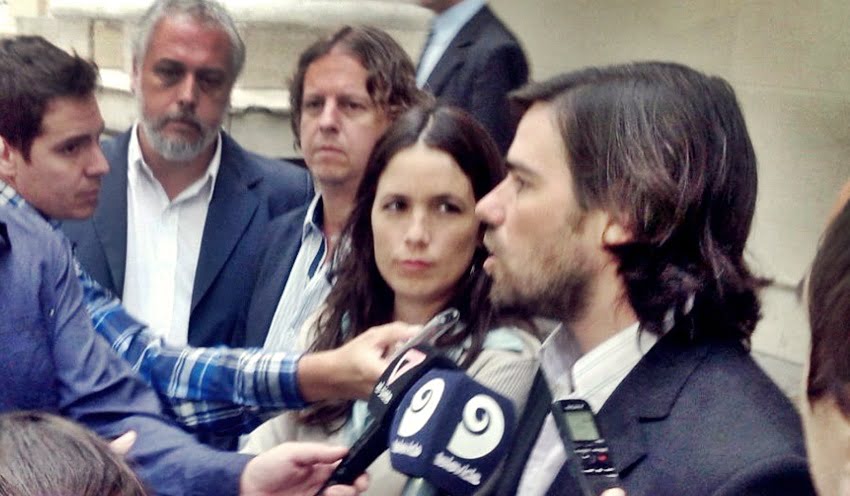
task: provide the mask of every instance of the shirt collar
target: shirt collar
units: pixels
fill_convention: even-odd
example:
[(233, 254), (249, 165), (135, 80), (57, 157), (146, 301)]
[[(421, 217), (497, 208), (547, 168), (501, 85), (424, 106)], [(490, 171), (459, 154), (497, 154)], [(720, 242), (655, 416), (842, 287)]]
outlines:
[(32, 206), (27, 203), (23, 197), (19, 195), (17, 191), (13, 187), (2, 180), (0, 180), (0, 205), (7, 205), (18, 208), (36, 215), (48, 222), (49, 224), (54, 230), (59, 228), (60, 222), (44, 215)]
[[(128, 149), (128, 180), (132, 182), (138, 181), (140, 174), (144, 174), (149, 180), (156, 181), (151, 170), (145, 161), (142, 152), (138, 136), (139, 128), (138, 120), (132, 127)], [(206, 173), (176, 198), (175, 201), (179, 201), (187, 192), (198, 189), (203, 186), (195, 186), (199, 184), (205, 184), (208, 180), (210, 187), (207, 196), (207, 203), (211, 200), (213, 193), (217, 176), (220, 169), (222, 149), (222, 139), (220, 131), (216, 139), (216, 148), (213, 156), (207, 168)]]
[(473, 16), (485, 6), (487, 0), (464, 0), (439, 14), (435, 16), (432, 23), (432, 27), (434, 39), (444, 41), (450, 41)]
[(309, 206), (304, 220), (302, 232), (302, 243), (310, 234), (323, 236), (323, 202), (320, 194), (317, 193), (312, 200)]
[(568, 397), (578, 397), (586, 399), (595, 412), (599, 410), (615, 387), (623, 379), (658, 340), (657, 336), (649, 332), (641, 332), (639, 323), (635, 322), (612, 336), (588, 352), (582, 355), (573, 334), (563, 325), (559, 325), (544, 342), (540, 350), (541, 367), (549, 385), (554, 399), (562, 399)]

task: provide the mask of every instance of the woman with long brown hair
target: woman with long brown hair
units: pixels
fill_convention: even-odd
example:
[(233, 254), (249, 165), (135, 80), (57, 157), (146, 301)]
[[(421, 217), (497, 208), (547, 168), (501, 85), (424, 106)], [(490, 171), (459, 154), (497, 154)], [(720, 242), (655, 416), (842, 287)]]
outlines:
[[(539, 343), (533, 336), (516, 325), (527, 320), (498, 314), (488, 301), (489, 278), (480, 267), (487, 255), (481, 244), (481, 226), (474, 213), (476, 202), (504, 177), (504, 165), (498, 150), (481, 125), (458, 109), (426, 106), (413, 108), (398, 118), (374, 148), (357, 195), (356, 204), (344, 233), (338, 258), (333, 269), (335, 280), (325, 306), (301, 333), (302, 343), (311, 351), (336, 348), (374, 326), (396, 321), (422, 325), (442, 311), (453, 307), (459, 312), (458, 324), (435, 343), (475, 379), (512, 400), (518, 412), (523, 407), (537, 367), (535, 353)], [(367, 414), (363, 402), (321, 402), (300, 413), (287, 413), (265, 424), (252, 434), (245, 449), (256, 452), (290, 439), (336, 438), (352, 443), (365, 424)], [(370, 470), (372, 485), (386, 495), (400, 492), (405, 480), (400, 474), (392, 474), (385, 460), (379, 460)]]

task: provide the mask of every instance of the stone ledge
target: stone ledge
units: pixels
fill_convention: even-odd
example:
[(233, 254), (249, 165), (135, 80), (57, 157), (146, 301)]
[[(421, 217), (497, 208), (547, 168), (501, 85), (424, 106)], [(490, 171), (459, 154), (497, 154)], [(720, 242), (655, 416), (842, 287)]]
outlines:
[[(270, 24), (286, 24), (300, 26), (333, 26), (343, 24), (371, 24), (403, 30), (407, 29), (418, 30), (424, 29), (431, 15), (430, 11), (408, 1), (386, 0), (226, 0), (222, 2), (232, 14), (236, 20), (243, 23)], [(128, 21), (139, 17), (151, 2), (143, 0), (126, 0), (119, 2), (112, 0), (51, 0), (50, 13), (56, 17), (85, 18)]]

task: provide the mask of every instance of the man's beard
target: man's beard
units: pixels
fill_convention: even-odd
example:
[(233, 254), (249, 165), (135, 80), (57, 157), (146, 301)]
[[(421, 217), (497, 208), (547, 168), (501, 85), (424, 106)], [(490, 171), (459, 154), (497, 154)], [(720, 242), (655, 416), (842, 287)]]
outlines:
[[(218, 135), (218, 127), (207, 127), (192, 114), (186, 113), (172, 113), (156, 119), (149, 119), (142, 110), (140, 123), (147, 139), (156, 151), (166, 160), (176, 162), (188, 162), (197, 157), (213, 143)], [(200, 135), (198, 139), (192, 140), (165, 136), (160, 131), (168, 122), (177, 120), (189, 122), (197, 128)]]
[(490, 293), (491, 300), (496, 307), (502, 310), (515, 309), (527, 314), (556, 319), (566, 323), (574, 322), (583, 317), (588, 305), (591, 281), (590, 270), (583, 266), (583, 260), (572, 260), (567, 266), (554, 267), (544, 263), (545, 270), (535, 270), (520, 280), (512, 277), (499, 283), (493, 281)]

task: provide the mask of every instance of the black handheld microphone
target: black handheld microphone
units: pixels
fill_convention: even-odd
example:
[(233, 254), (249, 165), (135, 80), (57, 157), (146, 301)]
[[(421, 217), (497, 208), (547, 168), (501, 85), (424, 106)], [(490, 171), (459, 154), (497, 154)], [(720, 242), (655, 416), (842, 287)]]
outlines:
[(350, 484), (372, 464), (387, 448), (387, 442), (392, 417), (407, 392), (425, 373), (434, 368), (444, 368), (453, 369), (457, 367), (451, 359), (437, 352), (434, 348), (424, 345), (419, 345), (410, 348), (403, 352), (390, 364), (376, 384), (367, 406), (372, 419), (363, 433), (351, 447), (348, 452), (319, 492), (335, 484)]
[(479, 489), (493, 473), (508, 451), (516, 422), (513, 405), (509, 400), (478, 383), (459, 370), (431, 370), (421, 378), (406, 396), (397, 411), (391, 427), (389, 445), (391, 462), (394, 469), (412, 477), (419, 477), (453, 496), (470, 495)]

